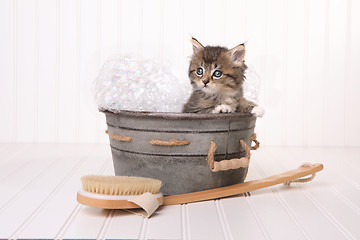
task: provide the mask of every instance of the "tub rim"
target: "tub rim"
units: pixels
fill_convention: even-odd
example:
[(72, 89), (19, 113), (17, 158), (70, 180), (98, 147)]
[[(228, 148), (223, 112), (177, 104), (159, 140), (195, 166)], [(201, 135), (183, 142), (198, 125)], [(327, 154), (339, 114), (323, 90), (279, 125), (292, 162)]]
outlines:
[(168, 112), (156, 112), (142, 111), (138, 111), (122, 110), (117, 113), (112, 112), (107, 110), (103, 110), (99, 109), (99, 111), (107, 115), (121, 116), (125, 117), (146, 118), (164, 119), (175, 120), (228, 120), (246, 118), (257, 118), (253, 114), (249, 113), (211, 113), (190, 113)]

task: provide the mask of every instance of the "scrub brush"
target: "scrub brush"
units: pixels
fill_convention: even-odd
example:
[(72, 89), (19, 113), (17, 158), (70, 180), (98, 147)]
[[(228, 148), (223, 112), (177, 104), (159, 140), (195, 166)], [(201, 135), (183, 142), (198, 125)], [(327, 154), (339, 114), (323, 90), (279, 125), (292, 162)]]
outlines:
[[(231, 196), (260, 189), (283, 183), (288, 185), (293, 182), (306, 182), (312, 180), (316, 172), (323, 170), (323, 164), (317, 163), (315, 164), (304, 164), (298, 168), (290, 171), (275, 175), (262, 179), (236, 184), (229, 186), (189, 193), (164, 197), (159, 191), (161, 186), (161, 181), (154, 179), (137, 177), (105, 176), (86, 176), (82, 178), (83, 189), (78, 192), (77, 197), (78, 202), (85, 205), (95, 207), (107, 209), (123, 209), (140, 208), (139, 205), (129, 201), (137, 196), (151, 192), (150, 196), (157, 200), (158, 206), (163, 205), (174, 205), (208, 200)], [(308, 178), (302, 178), (309, 175), (313, 175)]]

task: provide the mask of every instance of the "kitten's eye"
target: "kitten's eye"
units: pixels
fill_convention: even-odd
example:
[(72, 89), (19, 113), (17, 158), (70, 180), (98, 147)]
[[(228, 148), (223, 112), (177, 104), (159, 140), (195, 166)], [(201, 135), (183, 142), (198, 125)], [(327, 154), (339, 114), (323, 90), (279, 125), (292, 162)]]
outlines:
[(203, 68), (198, 68), (196, 71), (196, 75), (198, 76), (202, 76), (203, 74)]
[(218, 78), (222, 77), (223, 73), (219, 70), (215, 70), (213, 74), (213, 77)]

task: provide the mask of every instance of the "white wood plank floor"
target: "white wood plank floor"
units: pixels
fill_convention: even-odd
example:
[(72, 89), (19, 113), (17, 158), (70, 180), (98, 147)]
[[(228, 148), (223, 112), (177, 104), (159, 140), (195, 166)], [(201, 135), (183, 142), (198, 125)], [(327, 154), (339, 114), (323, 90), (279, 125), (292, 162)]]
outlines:
[(102, 210), (79, 205), (76, 201), (76, 192), (81, 186), (80, 177), (86, 174), (113, 174), (111, 155), (109, 146), (100, 144), (0, 144), (0, 239), (207, 239), (360, 239), (360, 148), (294, 148), (264, 147), (253, 153), (247, 180), (258, 179), (295, 168), (306, 162), (323, 162), (324, 170), (317, 175), (313, 182), (305, 184), (295, 184), (290, 187), (281, 185), (266, 189), (255, 191), (249, 194), (219, 200), (173, 206), (161, 207), (149, 220), (121, 210)]

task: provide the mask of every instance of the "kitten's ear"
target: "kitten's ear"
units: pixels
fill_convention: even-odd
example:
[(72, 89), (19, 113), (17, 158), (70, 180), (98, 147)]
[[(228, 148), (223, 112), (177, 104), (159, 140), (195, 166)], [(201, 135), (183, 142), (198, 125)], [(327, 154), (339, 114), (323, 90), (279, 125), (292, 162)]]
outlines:
[(237, 66), (239, 67), (240, 66), (244, 63), (245, 51), (245, 45), (243, 44), (241, 44), (237, 46), (228, 51), (228, 53), (232, 62)]
[(205, 47), (203, 47), (203, 46), (199, 41), (192, 37), (193, 55), (194, 53), (194, 55), (196, 54)]

